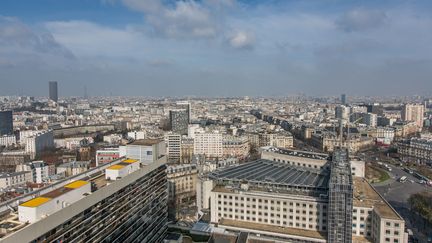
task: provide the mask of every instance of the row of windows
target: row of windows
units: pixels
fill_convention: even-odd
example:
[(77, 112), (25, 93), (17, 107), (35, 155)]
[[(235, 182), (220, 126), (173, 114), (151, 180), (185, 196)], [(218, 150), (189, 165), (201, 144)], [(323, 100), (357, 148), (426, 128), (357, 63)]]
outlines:
[[(293, 202), (289, 202), (283, 201), (284, 202), (279, 201), (263, 199), (259, 199), (239, 196), (223, 195), (223, 198), (226, 199), (231, 199), (243, 201), (245, 200), (248, 202), (257, 202), (261, 203), (261, 202), (265, 203), (269, 203), (279, 205), (288, 205), (292, 206), (295, 204)], [(314, 206), (313, 204), (299, 203), (295, 203), (296, 206), (299, 207), (306, 207), (313, 208)], [(323, 209), (327, 209), (327, 205), (323, 205)], [(220, 195), (219, 193), (218, 198), (221, 199), (222, 197), (221, 193)]]
[[(235, 215), (234, 217), (235, 219), (244, 220), (255, 222), (273, 224), (281, 225), (292, 227), (300, 227), (304, 228), (315, 229), (319, 230), (320, 228), (319, 224), (318, 226), (318, 221), (317, 224), (309, 223), (307, 224), (303, 222), (299, 223), (300, 222), (295, 223), (288, 221), (282, 221), (273, 219), (249, 217), (239, 216)], [(233, 218), (233, 215), (229, 214), (224, 214), (225, 219), (226, 218)], [(321, 228), (323, 230), (326, 230), (326, 226), (322, 224)], [(326, 221), (324, 219), (323, 224), (326, 224)], [(220, 213), (218, 217), (222, 217)]]
[[(298, 214), (303, 213), (301, 214), (307, 215), (305, 214), (314, 215), (312, 214), (320, 215), (320, 211), (308, 211), (304, 210), (300, 211), (301, 210), (295, 210), (295, 213)], [(262, 211), (267, 212), (263, 210), (268, 210), (268, 208), (267, 206), (263, 207), (259, 206), (258, 209), (258, 212), (257, 210), (252, 211), (248, 210), (246, 210), (246, 213), (257, 212), (259, 215)], [(221, 208), (223, 207), (218, 207), (218, 211), (223, 211), (222, 210), (231, 212), (234, 210), (231, 208), (226, 208), (228, 207)], [(294, 211), (293, 209), (289, 209), (283, 208), (282, 212), (287, 212), (294, 213)], [(239, 212), (244, 213), (245, 211), (245, 210), (235, 208), (237, 209), (234, 209), (235, 212)], [(327, 216), (327, 214), (326, 212), (322, 212), (322, 216)], [(276, 211), (278, 212), (281, 210), (278, 208), (276, 208)], [(270, 208), (272, 209), (270, 210), (275, 211), (273, 207)], [(281, 214), (275, 214), (279, 216)], [(272, 215), (274, 214), (272, 213), (271, 213)], [(254, 208), (256, 207), (251, 207)], [(259, 211), (260, 210), (261, 208), (261, 211)]]
[[(317, 169), (318, 167), (317, 165), (313, 165), (309, 164), (306, 165), (305, 163), (302, 164), (298, 162), (297, 163), (289, 161), (273, 158), (273, 161), (281, 162), (289, 164), (293, 164), (294, 165), (306, 167), (313, 168)], [(320, 169), (324, 168), (322, 167), (324, 166), (319, 166)]]

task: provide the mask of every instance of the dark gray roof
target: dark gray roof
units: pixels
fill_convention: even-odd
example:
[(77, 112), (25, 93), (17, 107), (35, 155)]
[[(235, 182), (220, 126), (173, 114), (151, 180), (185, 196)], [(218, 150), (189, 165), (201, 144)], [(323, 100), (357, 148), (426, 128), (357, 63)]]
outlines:
[(254, 161), (214, 172), (210, 174), (210, 177), (218, 180), (243, 181), (247, 181), (249, 182), (275, 184), (287, 186), (297, 186), (315, 188), (328, 188), (329, 174), (327, 170), (320, 170), (298, 166), (261, 159)]

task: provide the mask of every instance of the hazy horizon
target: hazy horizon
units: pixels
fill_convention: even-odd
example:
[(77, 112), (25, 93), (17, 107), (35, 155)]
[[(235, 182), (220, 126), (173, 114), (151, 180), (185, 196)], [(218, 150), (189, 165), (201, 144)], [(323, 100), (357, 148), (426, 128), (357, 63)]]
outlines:
[(59, 81), (59, 96), (83, 96), (85, 87), (89, 96), (207, 96), (214, 97), (231, 96), (284, 96), (297, 93), (322, 96), (344, 93), (351, 95), (430, 95), (432, 88), (432, 45), (432, 28), (431, 1), (288, 1), (254, 1), (218, 0), (187, 1), (137, 0), (15, 1), (7, 0), (0, 2), (0, 95), (48, 96), (48, 81)]

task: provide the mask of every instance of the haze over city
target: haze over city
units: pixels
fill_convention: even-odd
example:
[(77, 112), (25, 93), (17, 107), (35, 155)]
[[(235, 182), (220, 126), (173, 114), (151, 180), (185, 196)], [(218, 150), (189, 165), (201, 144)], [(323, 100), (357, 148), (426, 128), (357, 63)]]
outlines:
[(65, 96), (82, 96), (85, 85), (90, 95), (97, 96), (107, 95), (162, 96), (236, 96), (240, 95), (259, 96), (286, 95), (300, 92), (312, 95), (335, 95), (343, 92), (353, 95), (400, 95), (427, 94), (431, 88), (432, 21), (430, 1), (258, 1), (213, 0), (193, 1), (130, 0), (22, 1), (4, 0), (0, 5), (0, 70), (1, 84), (0, 95), (19, 94), (37, 96), (46, 95), (46, 82), (51, 79), (62, 84), (61, 94)]

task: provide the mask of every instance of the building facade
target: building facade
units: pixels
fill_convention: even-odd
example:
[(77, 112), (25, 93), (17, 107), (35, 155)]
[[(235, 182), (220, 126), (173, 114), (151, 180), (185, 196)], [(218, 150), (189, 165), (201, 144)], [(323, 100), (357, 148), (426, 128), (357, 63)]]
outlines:
[(167, 170), (168, 190), (168, 194), (169, 212), (170, 218), (175, 220), (190, 219), (194, 218), (196, 214), (196, 197), (197, 189), (196, 191), (198, 171), (195, 164), (183, 164), (181, 165), (172, 165), (168, 166)]
[(50, 100), (55, 101), (53, 102), (58, 102), (58, 85), (57, 81), (50, 81), (49, 84), (49, 96)]
[(0, 136), (13, 134), (13, 115), (12, 111), (0, 111)]
[(422, 128), (423, 126), (424, 118), (424, 114), (425, 110), (424, 105), (420, 104), (405, 104), (403, 107), (402, 114), (401, 112), (401, 117), (403, 121), (414, 121), (419, 128)]
[(216, 131), (212, 131), (214, 132), (200, 132), (195, 134), (194, 145), (194, 154), (200, 155), (204, 155), (207, 157), (211, 158), (222, 157), (223, 155), (223, 138), (222, 134)]
[[(104, 174), (98, 169), (88, 173), (88, 179), (67, 180), (62, 186), (18, 205), (18, 215), (12, 213), (4, 217), (1, 226), (9, 228), (2, 228), (2, 242), (28, 242), (32, 241), (63, 242), (162, 242), (167, 228), (167, 197), (168, 199), (166, 168), (165, 161), (162, 159), (145, 166), (140, 167), (133, 173), (129, 174), (118, 180), (112, 181), (106, 180)], [(124, 162), (120, 160), (109, 166), (113, 166)], [(5, 226), (4, 222), (13, 222)]]
[(170, 110), (169, 115), (171, 127), (171, 130), (175, 133), (177, 133), (181, 135), (187, 135), (188, 131), (189, 119), (189, 114), (186, 109), (178, 109), (176, 110)]

